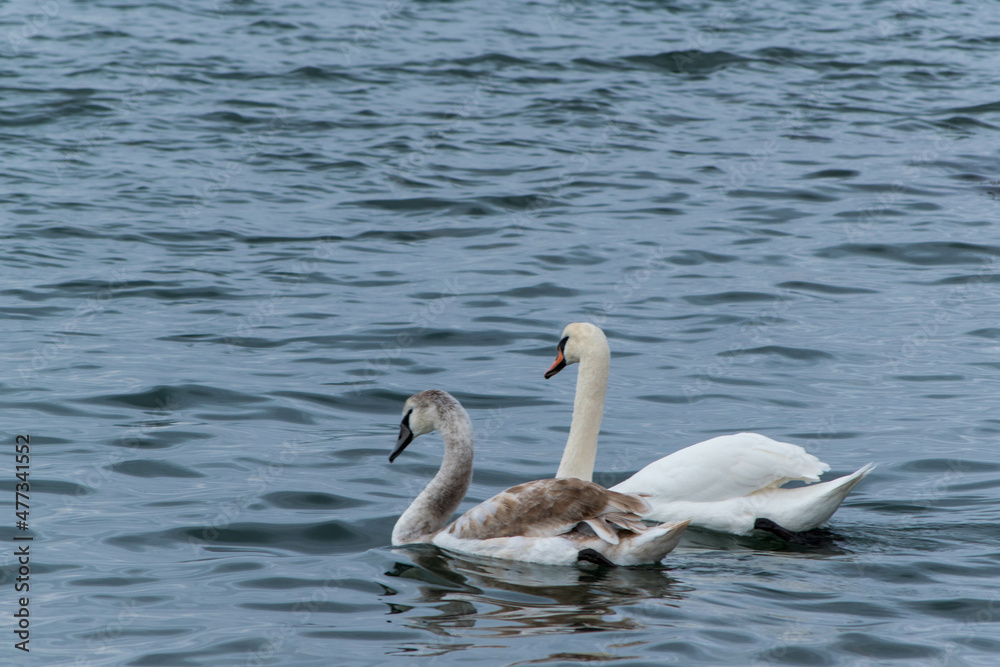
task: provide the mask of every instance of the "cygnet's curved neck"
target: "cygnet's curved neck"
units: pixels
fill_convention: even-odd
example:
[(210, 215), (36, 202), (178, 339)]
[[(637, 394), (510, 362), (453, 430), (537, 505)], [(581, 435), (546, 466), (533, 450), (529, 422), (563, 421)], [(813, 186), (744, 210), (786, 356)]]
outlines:
[(463, 408), (456, 406), (457, 410), (450, 411), (436, 425), (436, 429), (441, 433), (445, 447), (444, 458), (437, 474), (400, 517), (394, 527), (391, 542), (395, 545), (426, 541), (445, 526), (463, 499), (471, 482), (473, 465), (473, 431), (470, 419)]
[(595, 464), (597, 443), (603, 412), (604, 403), (609, 374), (610, 352), (607, 343), (601, 338), (589, 338), (588, 345), (581, 354), (574, 404), (574, 408), (570, 431), (559, 468), (556, 474), (557, 478), (571, 477), (591, 481)]

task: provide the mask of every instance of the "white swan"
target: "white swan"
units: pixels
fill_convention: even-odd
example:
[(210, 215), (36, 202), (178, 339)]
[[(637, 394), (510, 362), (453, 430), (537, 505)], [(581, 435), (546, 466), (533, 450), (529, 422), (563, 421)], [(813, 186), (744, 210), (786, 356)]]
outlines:
[(540, 480), (514, 486), (469, 510), (445, 529), (446, 523), (463, 499), (471, 480), (473, 456), (473, 430), (468, 414), (456, 399), (444, 391), (426, 390), (409, 398), (405, 403), (398, 441), (389, 459), (391, 463), (415, 437), (438, 429), (446, 445), (441, 469), (398, 520), (392, 532), (392, 545), (430, 542), (446, 549), (491, 557), (548, 564), (574, 564), (581, 560), (605, 564), (632, 565), (657, 562), (675, 547), (688, 522), (646, 526), (638, 515), (650, 509), (642, 498), (607, 490), (597, 484), (573, 478)]
[[(802, 448), (753, 433), (720, 436), (688, 447), (655, 461), (611, 489), (618, 492), (643, 495), (652, 507), (642, 518), (659, 521), (691, 520), (691, 525), (734, 534), (746, 534), (758, 527), (794, 540), (786, 531), (800, 532), (815, 528), (830, 518), (850, 491), (876, 466), (871, 463), (849, 475), (834, 480), (790, 489), (779, 487), (792, 480), (815, 482), (830, 467)], [(591, 480), (608, 378), (610, 353), (606, 338), (600, 327), (587, 323), (572, 323), (564, 329), (556, 360), (544, 375), (547, 380), (569, 364), (580, 364), (570, 433), (556, 477)]]

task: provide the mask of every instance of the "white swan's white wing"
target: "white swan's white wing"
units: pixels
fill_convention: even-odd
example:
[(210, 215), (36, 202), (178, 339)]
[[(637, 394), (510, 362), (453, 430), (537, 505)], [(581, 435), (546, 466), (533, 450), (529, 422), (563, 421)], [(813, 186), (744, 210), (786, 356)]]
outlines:
[(655, 498), (654, 504), (675, 500), (690, 502), (713, 502), (750, 495), (765, 489), (776, 488), (791, 480), (818, 481), (821, 474), (830, 467), (798, 446), (780, 442), (759, 434), (741, 433), (733, 435), (720, 436), (688, 447), (651, 463), (612, 489), (621, 493), (640, 494)]

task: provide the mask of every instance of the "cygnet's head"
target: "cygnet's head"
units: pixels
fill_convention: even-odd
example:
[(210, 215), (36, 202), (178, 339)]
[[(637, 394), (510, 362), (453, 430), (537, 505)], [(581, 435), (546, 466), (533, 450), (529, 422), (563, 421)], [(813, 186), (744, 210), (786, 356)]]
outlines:
[(433, 389), (423, 391), (408, 398), (404, 404), (403, 413), (398, 439), (395, 448), (388, 459), (391, 463), (410, 443), (414, 438), (431, 432), (438, 428), (438, 424), (447, 419), (453, 419), (455, 410), (463, 410), (459, 402), (447, 392)]
[(608, 345), (605, 335), (598, 326), (588, 323), (571, 323), (564, 328), (561, 339), (557, 347), (557, 355), (556, 359), (543, 376), (548, 380), (568, 365), (580, 362), (582, 357), (592, 351), (601, 350), (603, 354), (607, 354)]

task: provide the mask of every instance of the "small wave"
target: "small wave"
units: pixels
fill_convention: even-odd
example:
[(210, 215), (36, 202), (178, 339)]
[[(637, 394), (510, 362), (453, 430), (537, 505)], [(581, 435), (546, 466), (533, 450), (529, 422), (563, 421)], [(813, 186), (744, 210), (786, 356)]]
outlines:
[(166, 461), (156, 460), (129, 460), (110, 465), (106, 468), (113, 472), (134, 477), (149, 478), (198, 478), (205, 477), (205, 475), (189, 468)]
[(844, 244), (823, 248), (815, 252), (816, 256), (827, 259), (836, 259), (851, 255), (868, 257), (924, 266), (947, 265), (982, 264), (991, 258), (1000, 256), (1000, 247), (958, 242), (919, 242), (914, 243), (880, 244)]
[(270, 548), (303, 553), (325, 554), (361, 552), (387, 543), (395, 517), (387, 517), (383, 520), (368, 520), (364, 526), (357, 526), (350, 522), (335, 520), (300, 524), (251, 522), (233, 523), (220, 527), (195, 525), (147, 533), (118, 534), (105, 539), (106, 543), (132, 551), (166, 548), (179, 548), (190, 549), (193, 543), (209, 550), (240, 547), (250, 550)]
[(714, 305), (759, 302), (770, 302), (782, 300), (779, 296), (772, 294), (757, 292), (732, 291), (712, 294), (683, 296), (682, 298), (690, 304), (708, 306)]
[(80, 403), (138, 408), (145, 410), (169, 411), (213, 405), (235, 406), (256, 404), (265, 402), (269, 399), (232, 390), (207, 385), (185, 384), (183, 385), (161, 385), (145, 390), (131, 393), (103, 395), (77, 399)]
[(776, 286), (784, 289), (793, 290), (801, 290), (833, 295), (856, 294), (864, 294), (877, 293), (877, 290), (829, 285), (803, 281), (790, 281), (780, 283)]
[(769, 345), (755, 348), (745, 349), (738, 349), (721, 352), (716, 356), (772, 355), (800, 361), (815, 361), (821, 359), (833, 359), (834, 355), (820, 350), (805, 348), (798, 348), (774, 345)]
[(699, 50), (684, 50), (665, 52), (653, 55), (641, 55), (627, 56), (622, 59), (626, 62), (678, 74), (707, 74), (736, 65), (741, 65), (753, 61), (748, 58), (724, 51), (707, 52)]

